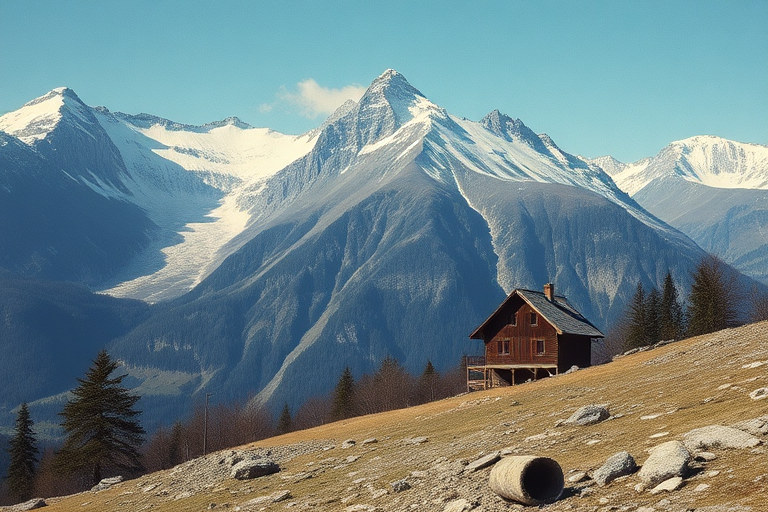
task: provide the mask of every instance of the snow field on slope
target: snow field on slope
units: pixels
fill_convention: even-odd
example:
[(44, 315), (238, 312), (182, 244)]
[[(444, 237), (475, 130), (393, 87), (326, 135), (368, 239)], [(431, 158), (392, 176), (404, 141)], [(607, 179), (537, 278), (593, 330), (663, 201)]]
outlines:
[[(99, 114), (99, 120), (121, 152), (132, 179), (126, 183), (132, 194), (130, 200), (140, 205), (160, 228), (161, 234), (153, 245), (143, 252), (122, 275), (131, 277), (101, 291), (115, 296), (136, 298), (152, 302), (174, 298), (187, 292), (205, 278), (225, 256), (221, 249), (246, 228), (250, 215), (237, 205), (247, 183), (262, 180), (308, 152), (316, 142), (316, 138), (287, 136), (265, 129), (242, 129), (228, 124), (203, 133), (167, 129), (158, 125), (143, 130), (121, 120)], [(222, 195), (217, 201), (208, 190), (193, 185), (199, 178), (196, 173), (207, 173), (231, 177), (230, 186), (224, 186), (221, 180), (204, 180), (219, 189)]]
[[(187, 223), (179, 233), (181, 240), (174, 244), (156, 243), (135, 260), (128, 271), (142, 275), (134, 279), (125, 281), (101, 292), (114, 296), (140, 299), (152, 303), (177, 297), (189, 291), (211, 272), (215, 269), (214, 262), (218, 261), (217, 255), (224, 245), (244, 230), (250, 217), (247, 213), (239, 209), (236, 204), (236, 198), (230, 195), (224, 198), (220, 206), (205, 216), (211, 221)], [(162, 254), (162, 268), (156, 270), (158, 254)]]
[(153, 150), (159, 156), (176, 163), (191, 171), (211, 171), (237, 177), (245, 181), (257, 180), (271, 176), (292, 162), (308, 153), (314, 145), (317, 139), (306, 134), (301, 136), (286, 135), (264, 128), (252, 128), (244, 129), (231, 125), (221, 126), (206, 132), (191, 132), (180, 130), (169, 130), (159, 125), (155, 125), (148, 129), (132, 128), (147, 137), (160, 143), (165, 147)]

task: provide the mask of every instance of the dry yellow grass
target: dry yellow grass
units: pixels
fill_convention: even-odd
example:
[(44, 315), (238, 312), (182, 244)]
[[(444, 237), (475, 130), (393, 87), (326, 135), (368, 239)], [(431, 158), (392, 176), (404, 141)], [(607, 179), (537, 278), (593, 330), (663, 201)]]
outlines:
[[(168, 470), (123, 483), (104, 491), (48, 500), (50, 512), (131, 510), (178, 511), (205, 510), (214, 502), (217, 509), (270, 510), (339, 510), (356, 505), (371, 505), (380, 510), (442, 510), (450, 499), (465, 498), (479, 503), (477, 510), (507, 510), (521, 507), (504, 502), (487, 490), (488, 470), (441, 480), (434, 468), (459, 461), (469, 462), (483, 453), (510, 447), (515, 453), (549, 456), (558, 461), (565, 471), (597, 469), (611, 454), (627, 449), (641, 465), (647, 456), (647, 449), (668, 440), (679, 439), (691, 429), (714, 424), (726, 425), (768, 414), (768, 400), (752, 400), (748, 392), (768, 385), (768, 321), (686, 340), (625, 357), (605, 365), (518, 386), (468, 394), (408, 409), (356, 418), (260, 441), (254, 447), (273, 447), (315, 440), (326, 440), (336, 448), (301, 455), (281, 463), (281, 473), (246, 482), (224, 479), (204, 492), (181, 498), (156, 492), (182, 478)], [(754, 511), (768, 511), (768, 458), (765, 443), (754, 450), (714, 450), (719, 458), (705, 464), (705, 471), (689, 478), (684, 488), (663, 496), (638, 493), (633, 487), (639, 480), (634, 475), (581, 496), (567, 483), (565, 496), (547, 510), (635, 510), (643, 506), (669, 510), (684, 510), (707, 506), (750, 507)], [(589, 404), (608, 404), (613, 418), (592, 426), (554, 425), (579, 407)], [(248, 500), (288, 488), (293, 497), (284, 502), (243, 506)], [(409, 479), (414, 488), (394, 494), (389, 483), (408, 476), (413, 471), (426, 471), (424, 476)], [(349, 437), (358, 441), (358, 445), (342, 451), (340, 443)], [(426, 435), (428, 442), (418, 445), (408, 444), (407, 439)], [(379, 443), (360, 446), (360, 440), (376, 437)], [(693, 491), (700, 482), (711, 485), (706, 491)], [(378, 489), (390, 490), (379, 497), (371, 493)], [(360, 458), (352, 463), (344, 461), (350, 454)], [(759, 360), (766, 363), (756, 367), (743, 367)], [(142, 492), (151, 484), (159, 485), (150, 492)], [(670, 502), (658, 508), (662, 498)]]

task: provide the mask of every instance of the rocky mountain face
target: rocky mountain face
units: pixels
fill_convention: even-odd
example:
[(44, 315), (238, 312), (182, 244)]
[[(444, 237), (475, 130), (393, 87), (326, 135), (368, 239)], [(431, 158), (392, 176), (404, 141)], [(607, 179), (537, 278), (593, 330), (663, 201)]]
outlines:
[(768, 146), (740, 143), (712, 136), (699, 136), (672, 143), (655, 156), (632, 164), (623, 164), (608, 157), (590, 161), (600, 166), (613, 177), (617, 184), (651, 213), (690, 236), (702, 249), (719, 256), (745, 274), (764, 283), (768, 283)]
[[(645, 211), (598, 166), (564, 152), (546, 135), (537, 135), (521, 122), (494, 111), (478, 123), (455, 117), (433, 103), (391, 69), (376, 79), (358, 103), (347, 102), (317, 130), (297, 137), (249, 127), (235, 119), (195, 128), (146, 115), (132, 116), (84, 106), (71, 91), (60, 90), (0, 118), (3, 193), (14, 196), (11, 178), (40, 175), (20, 201), (37, 204), (32, 192), (62, 181), (105, 204), (98, 218), (132, 250), (81, 234), (78, 222), (65, 222), (58, 230), (76, 242), (80, 236), (103, 254), (109, 268), (86, 282), (109, 294), (154, 302), (148, 313), (108, 343), (110, 353), (124, 361), (148, 417), (163, 418), (188, 410), (191, 396), (208, 390), (224, 401), (254, 395), (256, 402), (297, 406), (310, 396), (330, 390), (346, 365), (357, 375), (374, 370), (383, 357), (393, 355), (411, 371), (419, 373), (429, 359), (441, 370), (457, 364), (462, 353), (478, 353), (482, 348), (466, 338), (515, 286), (537, 289), (550, 280), (589, 319), (603, 329), (625, 306), (638, 282), (658, 287), (669, 269), (683, 289), (703, 251), (686, 236)], [(22, 262), (32, 254), (14, 241), (28, 232), (19, 225), (8, 229), (2, 247), (13, 246)], [(59, 248), (49, 258), (67, 279), (78, 279), (64, 263), (81, 260), (63, 257)], [(59, 139), (66, 145), (59, 154), (78, 154), (53, 163)], [(0, 217), (22, 221), (27, 211)], [(2, 264), (12, 272), (23, 274), (23, 267)], [(71, 134), (66, 138), (54, 138), (57, 129)], [(56, 201), (73, 201), (67, 190)], [(66, 210), (83, 222), (91, 218)]]

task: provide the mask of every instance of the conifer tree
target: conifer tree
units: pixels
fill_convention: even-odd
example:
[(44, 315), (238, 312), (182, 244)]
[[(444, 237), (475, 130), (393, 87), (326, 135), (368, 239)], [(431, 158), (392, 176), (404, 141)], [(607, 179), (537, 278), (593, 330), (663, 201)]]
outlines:
[(128, 390), (120, 385), (126, 375), (109, 378), (119, 365), (111, 359), (106, 350), (101, 350), (83, 379), (78, 379), (79, 386), (72, 391), (74, 398), (69, 400), (60, 414), (63, 418), (62, 425), (67, 437), (56, 459), (56, 466), (59, 470), (72, 473), (88, 473), (93, 486), (101, 480), (103, 471), (140, 471), (142, 467), (137, 448), (142, 444), (144, 432), (137, 419), (141, 412), (133, 409), (140, 397), (131, 395)]
[(625, 341), (625, 349), (637, 348), (647, 345), (647, 339), (646, 296), (641, 282), (638, 282), (637, 288), (629, 307), (629, 321), (628, 330)]
[(22, 402), (17, 415), (13, 436), (9, 443), (8, 452), (10, 456), (10, 464), (8, 468), (7, 483), (9, 495), (18, 502), (28, 501), (32, 496), (36, 474), (37, 455), (39, 454), (35, 437), (32, 429), (33, 425), (27, 404)]
[(735, 326), (737, 318), (736, 308), (737, 296), (735, 277), (727, 271), (725, 263), (717, 257), (712, 255), (707, 255), (702, 259), (693, 275), (693, 281), (689, 301), (689, 335), (693, 336), (713, 332)]
[(287, 403), (285, 403), (278, 421), (277, 430), (277, 434), (284, 434), (292, 431), (292, 419), (291, 415), (290, 410)]
[(669, 271), (665, 277), (662, 294), (659, 320), (660, 324), (660, 340), (676, 340), (681, 338), (684, 331), (682, 306), (679, 300), (677, 290), (673, 279)]
[(429, 360), (428, 361), (419, 379), (417, 386), (417, 401), (420, 403), (424, 403), (436, 400), (438, 396), (438, 388), (440, 377), (440, 375)]
[(645, 306), (646, 332), (646, 344), (652, 344), (660, 341), (660, 320), (661, 296), (657, 289), (653, 288), (648, 294)]
[(354, 416), (354, 403), (355, 383), (351, 371), (347, 365), (334, 390), (333, 397), (331, 415), (332, 421), (348, 418)]

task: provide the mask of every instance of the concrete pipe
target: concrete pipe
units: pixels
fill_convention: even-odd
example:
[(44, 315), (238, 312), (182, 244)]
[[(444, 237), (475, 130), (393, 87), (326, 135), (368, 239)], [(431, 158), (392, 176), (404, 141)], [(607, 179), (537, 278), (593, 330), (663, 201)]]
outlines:
[(564, 478), (562, 470), (559, 464), (551, 458), (530, 456), (512, 456), (501, 459), (493, 468), (490, 474), (489, 486), (497, 494), (507, 499), (516, 501), (526, 505), (537, 505), (558, 500), (564, 489)]

